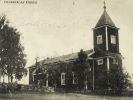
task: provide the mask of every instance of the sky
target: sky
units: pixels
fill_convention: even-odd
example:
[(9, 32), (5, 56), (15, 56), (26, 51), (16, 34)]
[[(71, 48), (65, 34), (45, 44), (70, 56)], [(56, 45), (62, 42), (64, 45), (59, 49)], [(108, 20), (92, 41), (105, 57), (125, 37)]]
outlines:
[[(103, 1), (105, 0), (37, 0), (35, 4), (19, 3), (5, 3), (5, 1), (18, 1), (16, 0), (0, 0), (0, 14), (4, 14), (7, 15), (7, 19), (9, 20), (11, 25), (18, 29), (21, 35), (21, 42), (25, 48), (25, 51), (24, 51), (27, 55), (27, 63), (26, 67), (28, 67), (33, 64), (35, 63), (35, 57), (39, 57), (40, 60), (44, 59), (48, 57), (52, 57), (59, 56), (67, 54), (74, 52), (78, 52), (81, 49), (85, 50), (92, 49), (93, 49), (93, 32), (92, 28), (94, 28), (100, 17), (103, 12)], [(106, 0), (106, 3), (107, 11), (113, 21), (118, 28), (120, 28), (119, 32), (120, 50), (120, 51), (124, 58), (123, 61), (123, 65), (126, 70), (131, 74), (133, 73), (133, 62), (132, 64), (133, 56), (133, 4), (133, 0)], [(23, 83), (28, 83), (28, 77), (23, 79)], [(18, 0), (19, 2), (21, 1), (26, 2), (26, 0)]]

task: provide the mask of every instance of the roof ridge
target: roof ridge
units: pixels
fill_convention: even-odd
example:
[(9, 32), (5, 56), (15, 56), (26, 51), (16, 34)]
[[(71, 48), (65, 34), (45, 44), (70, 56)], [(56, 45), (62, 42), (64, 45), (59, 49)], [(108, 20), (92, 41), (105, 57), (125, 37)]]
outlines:
[[(74, 52), (76, 53), (72, 53), (64, 55), (51, 58), (47, 59), (48, 58), (38, 61), (40, 63), (51, 63), (60, 61), (64, 61), (77, 58), (78, 57), (78, 53), (80, 52)], [(84, 50), (87, 54), (91, 54), (89, 53), (93, 52), (93, 49), (89, 49), (91, 50)], [(36, 65), (34, 64), (32, 65), (30, 66), (32, 66)]]

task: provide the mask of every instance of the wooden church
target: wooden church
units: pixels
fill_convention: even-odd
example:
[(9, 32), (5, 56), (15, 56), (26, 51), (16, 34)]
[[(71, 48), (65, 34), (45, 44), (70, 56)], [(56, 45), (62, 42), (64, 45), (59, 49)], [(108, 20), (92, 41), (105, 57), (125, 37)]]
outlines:
[[(104, 10), (102, 15), (96, 25), (93, 29), (93, 39), (94, 47), (92, 50), (88, 50), (84, 52), (87, 54), (87, 62), (89, 67), (90, 65), (90, 70), (88, 71), (89, 75), (85, 87), (87, 89), (108, 89), (109, 87), (109, 74), (112, 69), (117, 67), (120, 64), (122, 64), (121, 55), (119, 51), (119, 28), (117, 28), (112, 20), (108, 14), (106, 10), (106, 6), (104, 4)], [(37, 62), (33, 65), (29, 67), (29, 84), (34, 85), (46, 86), (64, 88), (76, 88), (77, 84), (75, 74), (73, 71), (74, 63), (78, 57), (78, 52), (76, 53), (74, 53), (57, 57), (52, 58), (48, 58), (41, 61), (35, 61)]]

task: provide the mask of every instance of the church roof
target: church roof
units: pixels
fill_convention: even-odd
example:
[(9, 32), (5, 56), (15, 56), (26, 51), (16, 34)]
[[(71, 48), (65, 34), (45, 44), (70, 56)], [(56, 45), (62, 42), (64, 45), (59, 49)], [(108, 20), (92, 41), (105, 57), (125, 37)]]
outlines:
[(114, 23), (108, 14), (105, 8), (104, 11), (98, 22), (95, 27), (95, 28), (98, 27), (102, 26), (107, 25), (111, 26), (116, 27)]
[[(38, 62), (42, 65), (45, 64), (49, 64), (63, 62), (69, 62), (77, 59), (78, 57), (78, 53), (80, 52), (76, 52), (76, 53), (69, 54), (61, 56), (50, 58), (45, 59)], [(89, 58), (94, 52), (92, 49), (91, 49), (92, 50), (86, 50), (85, 52)], [(35, 65), (35, 64), (31, 66), (29, 67), (34, 67)]]

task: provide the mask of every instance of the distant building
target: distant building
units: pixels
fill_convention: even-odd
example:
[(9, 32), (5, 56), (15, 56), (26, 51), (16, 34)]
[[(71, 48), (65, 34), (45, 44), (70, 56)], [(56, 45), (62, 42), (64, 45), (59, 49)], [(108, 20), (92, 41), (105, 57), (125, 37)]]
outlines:
[[(119, 34), (118, 32), (119, 28), (117, 28), (112, 20), (108, 14), (106, 10), (106, 6), (104, 6), (104, 10), (103, 13), (95, 27), (93, 29), (93, 36), (94, 46), (93, 50), (88, 50), (84, 52), (87, 54), (87, 58), (88, 66), (90, 66), (90, 71), (88, 71), (89, 75), (90, 75), (88, 81), (86, 85), (86, 88), (91, 89), (107, 89), (108, 87), (109, 82), (108, 79), (108, 75), (111, 68), (116, 67), (120, 64), (122, 64), (121, 55), (119, 51)], [(60, 87), (65, 88), (63, 87), (72, 88), (76, 88), (76, 79), (75, 79), (73, 70), (72, 70), (74, 66), (74, 63), (78, 57), (78, 51), (77, 53), (73, 53), (71, 54), (60, 56), (61, 57), (48, 58), (38, 62), (35, 64), (29, 67), (29, 84), (34, 84), (44, 86), (51, 86)], [(120, 57), (120, 61), (119, 59)]]

